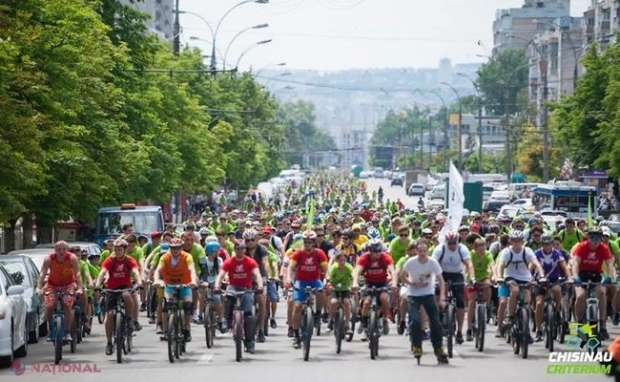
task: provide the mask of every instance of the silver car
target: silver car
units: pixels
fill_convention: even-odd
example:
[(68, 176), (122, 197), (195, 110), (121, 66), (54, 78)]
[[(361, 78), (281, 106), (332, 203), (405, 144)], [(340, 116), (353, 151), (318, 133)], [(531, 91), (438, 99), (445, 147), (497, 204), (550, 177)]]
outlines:
[(10, 367), (15, 357), (26, 357), (28, 350), (28, 329), (26, 325), (27, 313), (27, 304), (24, 298), (24, 289), (21, 285), (17, 285), (4, 267), (0, 266), (0, 367)]

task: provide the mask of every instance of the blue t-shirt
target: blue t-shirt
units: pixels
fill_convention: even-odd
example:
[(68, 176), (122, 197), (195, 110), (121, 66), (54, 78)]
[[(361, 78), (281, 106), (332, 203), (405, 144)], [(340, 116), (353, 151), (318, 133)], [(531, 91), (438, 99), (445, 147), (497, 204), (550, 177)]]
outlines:
[(564, 257), (560, 251), (554, 248), (552, 250), (550, 254), (544, 254), (542, 248), (535, 251), (536, 256), (546, 274), (543, 277), (552, 282), (556, 281), (563, 275), (560, 266), (560, 262), (564, 262)]

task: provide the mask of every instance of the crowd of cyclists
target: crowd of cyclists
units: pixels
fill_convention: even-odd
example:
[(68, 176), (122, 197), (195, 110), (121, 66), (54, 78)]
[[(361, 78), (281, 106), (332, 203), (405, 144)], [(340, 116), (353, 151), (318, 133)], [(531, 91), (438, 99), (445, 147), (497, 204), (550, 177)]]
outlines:
[[(383, 190), (369, 193), (358, 181), (330, 174), (320, 173), (309, 176), (298, 190), (313, 190), (309, 193), (288, 189), (287, 202), (281, 209), (253, 207), (246, 211), (230, 208), (217, 214), (207, 210), (199, 217), (186, 222), (184, 232), (176, 232), (173, 225), (148, 237), (134, 234), (132, 224), (126, 224), (120, 237), (106, 242), (102, 255), (85, 255), (61, 241), (44, 262), (38, 284), (38, 292), (47, 297), (58, 291), (65, 292), (64, 305), (69, 326), (75, 293), (81, 300), (87, 320), (100, 309), (110, 311), (117, 303), (116, 298), (122, 298), (135, 332), (142, 329), (138, 314), (150, 304), (156, 306), (148, 324), (155, 325), (162, 340), (166, 340), (167, 306), (164, 301), (172, 297), (171, 285), (183, 286), (178, 293), (186, 318), (183, 335), (186, 342), (191, 341), (191, 323), (201, 324), (206, 294), (211, 290), (219, 331), (225, 334), (230, 328), (232, 305), (225, 292), (254, 291), (243, 295), (241, 309), (248, 318), (244, 346), (247, 353), (254, 353), (256, 342), (265, 343), (266, 328), (277, 329), (276, 315), (281, 291), (286, 298), (286, 328), (294, 348), (300, 348), (300, 311), (309, 287), (317, 291), (315, 318), (333, 329), (335, 308), (341, 300), (345, 309), (346, 341), (353, 340), (355, 322), (361, 342), (367, 340), (370, 298), (360, 293), (361, 287), (381, 289), (378, 299), (381, 335), (388, 335), (393, 321), (398, 335), (408, 334), (414, 356), (421, 357), (423, 340), (429, 340), (439, 363), (448, 363), (448, 356), (443, 347), (442, 311), (446, 305), (447, 286), (451, 285), (456, 307), (456, 344), (473, 340), (472, 322), (477, 289), (480, 285), (497, 284), (497, 288), (484, 288), (481, 295), (493, 309), (497, 327), (497, 337), (502, 337), (513, 320), (520, 285), (531, 285), (535, 298), (530, 302), (530, 288), (524, 291), (525, 302), (533, 307), (535, 332), (528, 342), (542, 341), (543, 297), (552, 293), (557, 308), (568, 305), (576, 322), (583, 323), (586, 295), (580, 285), (585, 282), (596, 283), (601, 318), (597, 332), (600, 341), (608, 340), (607, 323), (609, 316), (613, 325), (620, 323), (620, 294), (616, 292), (616, 265), (620, 259), (619, 239), (601, 222), (597, 225), (569, 218), (555, 227), (549, 227), (538, 213), (527, 222), (520, 218), (473, 212), (463, 218), (462, 225), (453, 231), (446, 230), (446, 213), (422, 208), (406, 208), (401, 201), (383, 200)], [(111, 316), (106, 316), (104, 324), (107, 338), (106, 354), (113, 354)], [(108, 290), (136, 289), (119, 295), (105, 295), (103, 306), (98, 304), (100, 288)], [(47, 301), (50, 321), (55, 301)], [(157, 293), (146, 293), (154, 287)]]

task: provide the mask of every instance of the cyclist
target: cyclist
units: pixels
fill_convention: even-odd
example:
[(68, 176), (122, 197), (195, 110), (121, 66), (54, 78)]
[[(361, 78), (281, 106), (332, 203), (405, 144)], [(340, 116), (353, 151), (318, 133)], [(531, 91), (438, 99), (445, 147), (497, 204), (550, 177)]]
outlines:
[[(259, 244), (259, 233), (254, 229), (248, 229), (243, 232), (242, 236), (246, 246), (246, 256), (250, 257), (255, 260), (259, 267), (259, 269), (262, 279), (262, 285), (266, 285), (268, 280), (268, 271), (270, 267), (269, 256), (269, 250), (264, 246)], [(257, 322), (259, 329), (257, 336), (257, 342), (261, 343), (265, 342), (265, 337), (263, 329), (266, 316), (266, 296), (263, 294), (259, 294), (255, 297), (258, 302), (258, 313)], [(256, 286), (256, 281), (254, 285)]]
[[(568, 280), (570, 276), (567, 264), (561, 252), (557, 249), (553, 247), (553, 237), (548, 234), (543, 234), (540, 239), (541, 248), (536, 250), (535, 254), (545, 273), (543, 274), (538, 274), (539, 278), (544, 278), (555, 284), (562, 275)], [(552, 293), (556, 304), (556, 312), (561, 307), (562, 291), (560, 285), (553, 285), (550, 290), (546, 290), (543, 285), (539, 287), (536, 294), (535, 322), (537, 330), (534, 342), (540, 342), (543, 338), (542, 326), (544, 315), (543, 309), (544, 305), (544, 300), (547, 293)]]
[[(347, 263), (352, 264), (350, 265), (355, 266), (358, 256), (360, 253), (360, 248), (353, 241), (355, 235), (351, 229), (345, 229), (342, 233), (342, 242), (338, 245), (336, 249), (337, 253), (343, 253), (347, 259)], [(335, 259), (335, 258), (330, 258), (330, 268)]]
[[(381, 288), (388, 287), (388, 276), (390, 277), (392, 289), (396, 292), (398, 279), (391, 256), (387, 252), (383, 251), (383, 243), (378, 239), (374, 239), (369, 242), (368, 251), (359, 258), (353, 274), (353, 291), (359, 290), (359, 278), (363, 275), (367, 287), (371, 287)], [(382, 292), (379, 297), (382, 315), (382, 328), (384, 336), (389, 333), (388, 317), (390, 312), (390, 306), (387, 292)], [(365, 342), (370, 310), (370, 296), (367, 296), (361, 303), (362, 324), (358, 330), (361, 335), (361, 340)]]
[[(495, 279), (497, 278), (494, 272), (494, 261), (493, 256), (490, 251), (486, 250), (486, 243), (484, 239), (479, 238), (474, 241), (473, 248), (471, 252), (471, 259), (474, 270), (476, 280), (480, 283), (487, 284), (491, 282), (491, 279)], [(471, 285), (467, 288), (468, 300), (468, 308), (467, 312), (468, 322), (468, 328), (466, 334), (466, 341), (473, 341), (472, 323), (474, 318), (477, 294), (477, 290), (475, 285)], [(482, 295), (486, 303), (489, 304), (491, 300), (492, 290), (490, 287), (486, 286), (482, 288)]]
[[(321, 280), (321, 275), (327, 272), (328, 259), (326, 255), (323, 251), (316, 247), (317, 234), (311, 230), (303, 232), (303, 248), (295, 251), (290, 257), (289, 262), (287, 283), (286, 287), (290, 288), (291, 284), (290, 280), (295, 280), (295, 289), (293, 295), (293, 299), (292, 326), (294, 334), (293, 348), (299, 348), (301, 344), (300, 331), (301, 309), (303, 302), (307, 299), (305, 288), (309, 287), (313, 289), (320, 289), (324, 286)], [(315, 312), (315, 320), (320, 320), (322, 311), (325, 306), (325, 295), (321, 292), (317, 292), (316, 296), (317, 300), (317, 308)]]
[[(68, 244), (64, 241), (57, 241), (54, 246), (54, 252), (46, 257), (42, 265), (37, 287), (39, 295), (44, 297), (47, 321), (50, 328), (57, 301), (56, 293), (62, 293), (64, 315), (66, 328), (71, 328), (73, 317), (73, 307), (75, 300), (73, 294), (76, 293), (79, 297), (83, 292), (83, 287), (78, 257), (68, 251)], [(71, 341), (72, 338), (69, 330), (65, 330), (65, 341)], [(49, 331), (48, 341), (51, 341), (51, 328)]]
[[(132, 275), (135, 279), (139, 287), (142, 283), (139, 267), (135, 259), (126, 255), (126, 251), (129, 245), (127, 241), (123, 239), (118, 239), (114, 244), (114, 255), (107, 258), (101, 266), (101, 270), (96, 282), (96, 290), (100, 287), (105, 280), (105, 289), (116, 290), (128, 289), (132, 287)], [(116, 306), (118, 295), (112, 294), (107, 294), (105, 301), (105, 305), (106, 315), (104, 323), (107, 340), (106, 351), (106, 355), (112, 355), (114, 351), (112, 342), (114, 319), (112, 312)], [(131, 293), (125, 291), (121, 297), (123, 299), (126, 313), (134, 323), (134, 327), (138, 326), (137, 309), (134, 309), (134, 299)]]
[[(185, 314), (185, 326), (184, 335), (186, 343), (191, 341), (191, 327), (193, 307), (192, 300), (192, 287), (197, 286), (197, 278), (192, 255), (182, 250), (183, 242), (181, 239), (175, 238), (170, 241), (170, 251), (164, 254), (160, 257), (159, 264), (155, 272), (155, 285), (161, 286), (165, 286), (164, 299), (171, 302), (174, 298), (174, 290), (168, 285), (184, 285), (178, 291), (179, 298), (183, 300), (183, 307)], [(166, 339), (168, 319), (168, 313), (169, 306), (165, 303), (163, 314), (163, 325), (164, 335), (163, 340)]]
[(438, 261), (443, 271), (443, 279), (447, 282), (451, 282), (453, 294), (455, 298), (457, 313), (457, 326), (456, 343), (461, 345), (464, 341), (462, 332), (465, 313), (464, 285), (465, 279), (463, 272), (464, 268), (468, 275), (470, 283), (475, 284), (475, 274), (469, 250), (465, 244), (459, 242), (460, 236), (459, 232), (451, 231), (445, 235), (445, 242), (437, 246), (433, 251), (432, 257)]
[[(263, 289), (263, 280), (257, 262), (252, 258), (246, 255), (246, 244), (242, 241), (235, 242), (235, 255), (224, 262), (215, 282), (214, 289), (214, 294), (217, 294), (221, 286), (222, 281), (227, 274), (228, 276), (228, 285), (226, 290), (233, 293), (253, 290), (253, 278), (256, 282), (257, 286), (257, 293), (262, 293)], [(251, 317), (254, 306), (254, 298), (252, 293), (246, 293), (242, 296), (241, 303), (241, 307), (246, 318)], [(254, 336), (255, 330), (250, 326), (243, 329), (246, 336), (244, 343), (246, 350), (251, 354), (255, 352)], [(227, 321), (231, 323), (232, 313), (232, 305), (236, 302), (232, 299), (226, 299), (226, 313)], [(246, 325), (250, 323), (250, 320), (245, 320)]]
[(81, 256), (79, 263), (80, 265), (80, 271), (83, 285), (88, 289), (81, 297), (81, 303), (83, 315), (84, 329), (89, 334), (91, 330), (90, 319), (93, 313), (91, 304), (88, 302), (92, 301), (93, 295), (92, 289), (94, 285), (93, 280), (97, 277), (99, 272), (97, 268), (89, 264), (88, 259), (88, 252), (85, 248), (84, 250), (80, 250)]
[[(419, 239), (417, 243), (416, 250), (417, 256), (410, 258), (405, 264), (399, 278), (408, 286), (408, 300), (410, 323), (410, 334), (413, 354), (417, 357), (422, 356), (422, 326), (420, 312), (422, 306), (427, 314), (431, 330), (431, 342), (439, 362), (444, 363), (448, 362), (448, 358), (442, 346), (442, 335), (443, 331), (439, 316), (438, 305), (442, 310), (445, 306), (445, 284), (442, 275), (443, 271), (437, 260), (428, 256), (428, 242), (424, 239)], [(435, 282), (439, 287), (439, 293), (438, 304), (435, 298)]]
[(350, 329), (351, 308), (350, 291), (352, 283), (353, 266), (347, 263), (347, 256), (342, 253), (337, 253), (335, 257), (336, 263), (330, 267), (326, 279), (326, 281), (332, 285), (332, 297), (330, 302), (328, 330), (333, 330), (334, 324), (334, 317), (339, 297), (341, 297), (345, 316), (345, 329), (347, 338), (351, 338), (353, 333)]
[[(212, 289), (215, 284), (216, 279), (220, 269), (221, 269), (224, 261), (222, 259), (219, 255), (221, 247), (217, 240), (206, 242), (205, 248), (205, 252), (207, 256), (205, 260), (202, 261), (200, 277), (201, 285)], [(228, 328), (226, 321), (224, 319), (222, 301), (221, 295), (217, 294), (212, 294), (213, 304), (214, 310), (215, 310), (218, 322), (218, 327), (221, 333), (225, 333)]]
[[(572, 252), (573, 256), (573, 268), (574, 282), (577, 286), (583, 282), (588, 282), (609, 284), (613, 281), (608, 277), (603, 280), (603, 265), (606, 264), (609, 275), (616, 275), (613, 256), (612, 256), (608, 246), (603, 243), (603, 233), (597, 228), (593, 228), (588, 231), (586, 240), (576, 245)], [(609, 338), (606, 328), (607, 306), (605, 289), (605, 285), (599, 285), (597, 288), (597, 296), (599, 300), (599, 307), (601, 320), (598, 333), (601, 340)], [(583, 323), (586, 303), (587, 291), (582, 288), (576, 288), (575, 315), (578, 322)]]
[[(532, 274), (530, 271), (530, 267), (534, 266), (539, 275), (545, 275), (544, 270), (531, 249), (524, 246), (524, 236), (522, 231), (515, 230), (510, 233), (510, 246), (502, 251), (498, 257), (498, 275), (503, 277), (505, 281), (505, 285), (509, 289), (508, 306), (508, 315), (503, 325), (511, 325), (515, 311), (519, 292), (518, 285), (522, 285), (529, 284), (532, 280)], [(531, 295), (529, 290), (524, 290), (523, 293), (525, 303), (529, 304)], [(502, 322), (500, 317), (498, 311), (498, 322)]]

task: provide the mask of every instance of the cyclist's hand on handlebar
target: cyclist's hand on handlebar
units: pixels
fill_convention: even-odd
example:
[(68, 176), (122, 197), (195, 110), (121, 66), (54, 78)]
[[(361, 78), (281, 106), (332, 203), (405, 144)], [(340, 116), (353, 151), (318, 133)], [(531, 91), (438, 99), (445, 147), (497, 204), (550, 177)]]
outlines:
[(257, 294), (263, 294), (264, 290), (261, 286), (260, 288), (257, 288), (256, 293)]
[(218, 288), (214, 288), (212, 292), (213, 294), (217, 295), (222, 294), (222, 290)]
[(609, 277), (605, 277), (603, 280), (603, 284), (605, 285), (609, 285), (612, 284), (612, 279)]
[(199, 287), (203, 288), (207, 288), (209, 287), (209, 283), (205, 281), (203, 281), (199, 283)]
[(84, 291), (84, 289), (82, 288), (76, 288), (75, 293), (78, 295), (82, 295)]
[(42, 289), (37, 288), (37, 295), (38, 293), (39, 297), (43, 297), (44, 295), (44, 290)]
[(290, 289), (292, 287), (292, 283), (289, 281), (288, 280), (285, 284), (285, 288)]
[(357, 285), (353, 285), (351, 289), (352, 289), (353, 292), (355, 292), (359, 291), (360, 288), (359, 285), (355, 284)]
[(538, 282), (541, 284), (545, 284), (547, 283), (547, 279), (543, 277), (539, 278)]

